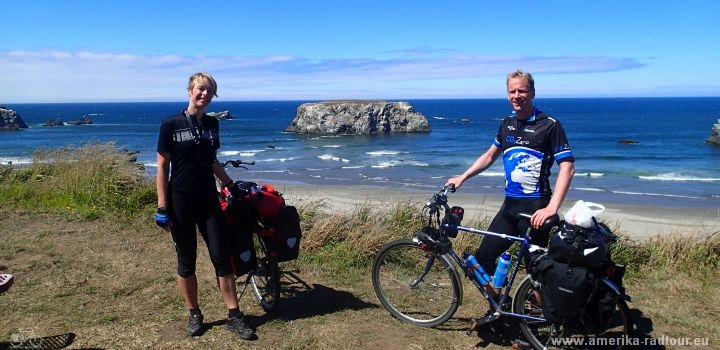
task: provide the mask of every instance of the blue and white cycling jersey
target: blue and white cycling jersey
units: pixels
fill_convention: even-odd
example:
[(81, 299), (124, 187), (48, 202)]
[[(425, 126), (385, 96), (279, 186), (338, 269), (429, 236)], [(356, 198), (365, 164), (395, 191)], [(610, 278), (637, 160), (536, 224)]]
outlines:
[(506, 196), (516, 198), (549, 198), (552, 193), (549, 181), (551, 167), (555, 161), (559, 164), (566, 161), (575, 162), (565, 133), (559, 121), (535, 108), (535, 114), (525, 121), (519, 120), (514, 114), (503, 119), (493, 144), (502, 150), (506, 181), (505, 190)]

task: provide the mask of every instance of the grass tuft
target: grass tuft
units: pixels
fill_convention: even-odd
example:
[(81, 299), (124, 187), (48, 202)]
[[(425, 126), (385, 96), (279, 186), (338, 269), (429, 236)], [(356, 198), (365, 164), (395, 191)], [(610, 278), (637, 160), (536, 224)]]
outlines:
[(2, 202), (23, 208), (46, 210), (63, 214), (70, 218), (93, 220), (106, 213), (113, 214), (130, 215), (142, 210), (155, 201), (155, 193), (151, 185), (152, 181), (147, 177), (142, 166), (136, 163), (133, 153), (117, 149), (113, 142), (88, 144), (78, 147), (65, 147), (53, 150), (40, 149), (33, 153), (33, 161), (29, 166), (17, 169), (4, 165), (0, 171), (0, 196)]

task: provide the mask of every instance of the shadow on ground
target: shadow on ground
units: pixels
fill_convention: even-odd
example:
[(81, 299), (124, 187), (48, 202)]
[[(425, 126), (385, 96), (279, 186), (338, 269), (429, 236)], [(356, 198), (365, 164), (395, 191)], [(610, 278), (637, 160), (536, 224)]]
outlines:
[(651, 341), (656, 338), (651, 335), (653, 329), (653, 323), (650, 318), (645, 316), (641, 310), (637, 309), (631, 309), (631, 313), (633, 321), (635, 325), (635, 335), (643, 346), (636, 348), (649, 349), (656, 350), (665, 349), (666, 347), (662, 345), (656, 345), (657, 341)]
[[(492, 323), (481, 326), (474, 332), (480, 339), (475, 348), (485, 348), (491, 345), (506, 347), (510, 347), (515, 343), (516, 348), (521, 349), (525, 348), (531, 349), (530, 345), (526, 342), (519, 328), (519, 320), (511, 317), (503, 317)], [(653, 326), (653, 321), (637, 309), (631, 309), (631, 315), (634, 325), (634, 332), (630, 340), (631, 348), (639, 349), (660, 350), (665, 350), (665, 346), (656, 344), (659, 342), (656, 338), (652, 336)], [(459, 331), (467, 331), (472, 320), (468, 318), (460, 318), (438, 327), (440, 329)], [(616, 337), (621, 337), (621, 335), (616, 335)], [(590, 347), (596, 349), (599, 347)]]
[(281, 319), (287, 321), (314, 317), (333, 313), (345, 310), (360, 310), (368, 308), (374, 308), (378, 305), (366, 302), (355, 296), (350, 292), (338, 290), (319, 284), (308, 284), (292, 271), (282, 271), (282, 293), (277, 310), (270, 314), (258, 316), (245, 315), (254, 324), (260, 324), (272, 319)]

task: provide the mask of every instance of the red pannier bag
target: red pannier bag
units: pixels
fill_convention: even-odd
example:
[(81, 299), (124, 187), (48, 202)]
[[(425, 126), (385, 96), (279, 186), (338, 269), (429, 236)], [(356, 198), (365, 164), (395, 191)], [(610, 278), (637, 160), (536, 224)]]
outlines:
[[(227, 200), (222, 203), (228, 223), (234, 223), (261, 222), (261, 227), (259, 234), (266, 245), (271, 256), (275, 257), (281, 262), (297, 259), (299, 255), (299, 245), (301, 237), (300, 219), (299, 214), (294, 206), (287, 206), (281, 194), (271, 185), (263, 183), (259, 191), (255, 190), (250, 191), (239, 201), (234, 201), (230, 206)], [(230, 192), (223, 188), (223, 193), (227, 199)]]
[(260, 231), (260, 235), (263, 239), (272, 255), (277, 258), (279, 262), (290, 261), (298, 258), (300, 246), (301, 234), (300, 218), (297, 209), (293, 206), (284, 206), (279, 211), (276, 217), (269, 221), (267, 225)]

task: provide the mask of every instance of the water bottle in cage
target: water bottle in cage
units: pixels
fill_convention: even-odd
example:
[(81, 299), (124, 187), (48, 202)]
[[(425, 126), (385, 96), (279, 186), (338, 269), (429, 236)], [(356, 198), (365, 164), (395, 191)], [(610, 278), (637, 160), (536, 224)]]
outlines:
[(470, 268), (474, 275), (478, 283), (482, 286), (487, 285), (490, 281), (490, 277), (480, 265), (473, 254), (468, 254), (466, 253), (464, 257), (466, 265)]
[(504, 285), (510, 265), (511, 261), (510, 262), (511, 257), (508, 252), (504, 252), (498, 259), (497, 266), (493, 278), (493, 286), (496, 288), (502, 288)]

